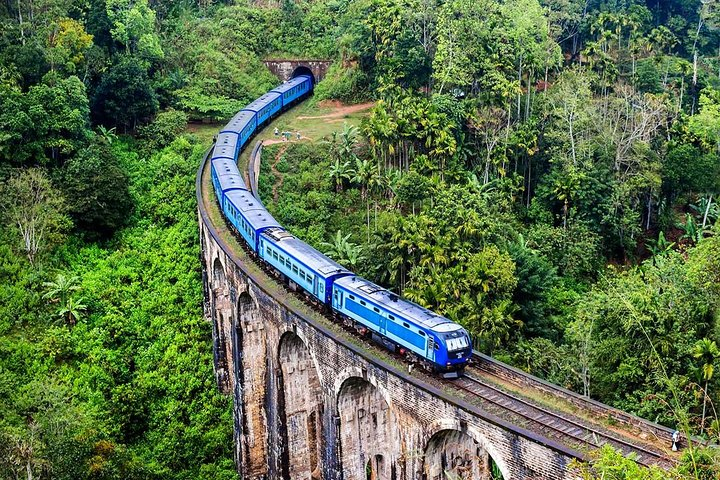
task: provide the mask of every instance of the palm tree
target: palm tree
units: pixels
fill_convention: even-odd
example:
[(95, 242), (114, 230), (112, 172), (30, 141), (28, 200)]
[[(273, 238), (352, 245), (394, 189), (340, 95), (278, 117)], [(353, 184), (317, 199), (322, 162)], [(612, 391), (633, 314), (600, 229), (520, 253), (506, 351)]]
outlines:
[(357, 127), (347, 123), (343, 123), (343, 131), (340, 135), (339, 153), (342, 157), (352, 161), (356, 156), (354, 151), (358, 141), (359, 131)]
[(653, 256), (660, 256), (668, 254), (672, 249), (675, 245), (675, 242), (671, 242), (667, 240), (663, 231), (660, 231), (657, 240), (649, 240), (646, 245), (646, 246)]
[(79, 277), (75, 276), (67, 276), (63, 274), (58, 274), (54, 282), (46, 282), (42, 285), (48, 289), (43, 298), (53, 303), (58, 303), (58, 308), (57, 315), (64, 319), (72, 328), (81, 317), (81, 312), (85, 311), (87, 307), (83, 302), (82, 298), (76, 300), (71, 296), (73, 292), (80, 290), (79, 283)]
[(375, 169), (373, 169), (371, 175), (368, 179), (368, 188), (370, 195), (374, 199), (375, 223), (375, 231), (377, 231), (377, 219), (378, 207), (377, 196), (385, 192), (386, 186), (387, 188), (386, 177), (382, 173), (380, 164), (378, 162)]
[(362, 254), (362, 247), (353, 243), (348, 241), (351, 235), (352, 234), (343, 235), (340, 229), (333, 238), (333, 242), (322, 242), (322, 246), (327, 250), (324, 253), (341, 264), (350, 267), (356, 267), (364, 258)]
[(80, 279), (76, 276), (71, 276), (69, 277), (63, 274), (58, 274), (54, 282), (46, 282), (42, 285), (48, 289), (42, 298), (48, 300), (52, 303), (59, 303), (61, 306), (66, 304), (72, 292), (79, 290), (78, 284)]
[(336, 192), (342, 192), (344, 181), (352, 179), (355, 173), (350, 166), (350, 162), (348, 161), (341, 162), (340, 158), (336, 158), (335, 163), (331, 165), (328, 175), (335, 185)]
[(720, 358), (720, 351), (715, 341), (704, 338), (696, 343), (693, 349), (692, 354), (694, 358), (701, 360), (702, 364), (702, 377), (705, 383), (703, 391), (703, 409), (701, 425), (701, 433), (703, 432), (706, 413), (707, 393), (707, 387), (709, 382), (712, 378), (714, 373), (714, 364), (717, 359)]
[(72, 298), (70, 298), (65, 305), (58, 311), (58, 315), (64, 318), (71, 327), (74, 327), (81, 318), (83, 313), (87, 308), (86, 304), (81, 303), (84, 301), (82, 297), (76, 300)]
[(118, 138), (115, 132), (117, 127), (113, 127), (108, 129), (102, 125), (98, 125), (98, 136), (102, 139), (109, 145), (113, 143)]
[(563, 202), (563, 227), (567, 229), (567, 221), (570, 201), (574, 198), (579, 189), (584, 176), (583, 172), (579, 172), (573, 167), (571, 166), (566, 169), (565, 176), (556, 178), (553, 183), (553, 193), (558, 201)]
[(369, 189), (374, 182), (374, 178), (376, 174), (376, 167), (367, 159), (362, 160), (357, 157), (356, 164), (355, 173), (351, 181), (359, 185), (361, 190), (361, 199), (366, 202), (367, 220), (367, 241), (369, 244), (370, 214), (370, 210)]
[(680, 239), (683, 240), (688, 240), (694, 244), (699, 242), (704, 236), (704, 231), (698, 224), (694, 217), (690, 214), (686, 212), (685, 219), (685, 223), (677, 223), (676, 226), (684, 232)]

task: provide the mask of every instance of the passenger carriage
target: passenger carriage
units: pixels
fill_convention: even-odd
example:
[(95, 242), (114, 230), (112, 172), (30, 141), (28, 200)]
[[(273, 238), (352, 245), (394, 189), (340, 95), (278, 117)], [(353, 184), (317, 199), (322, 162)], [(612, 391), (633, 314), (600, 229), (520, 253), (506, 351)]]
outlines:
[(332, 282), (343, 276), (351, 275), (351, 272), (310, 246), (301, 241), (280, 227), (266, 230), (261, 236), (257, 255), (325, 305), (329, 305)]
[(282, 99), (282, 106), (284, 107), (306, 94), (312, 89), (312, 77), (305, 75), (301, 75), (284, 83), (270, 92), (272, 92), (280, 94)]
[(257, 128), (256, 113), (252, 111), (240, 110), (230, 121), (220, 133), (235, 133), (238, 137), (238, 150), (242, 149), (245, 144), (253, 134)]
[(243, 109), (243, 111), (255, 113), (256, 123), (256, 128), (264, 123), (276, 113), (280, 111), (283, 106), (281, 94), (273, 91), (272, 90), (254, 101)]
[(262, 232), (267, 229), (272, 227), (279, 228), (279, 224), (256, 198), (247, 190), (232, 190), (224, 195), (223, 211), (230, 222), (232, 224), (254, 252), (258, 252), (258, 242)]
[(221, 157), (211, 160), (211, 176), (219, 205), (223, 205), (223, 195), (230, 190), (247, 189), (246, 185), (235, 164), (235, 160), (230, 158)]

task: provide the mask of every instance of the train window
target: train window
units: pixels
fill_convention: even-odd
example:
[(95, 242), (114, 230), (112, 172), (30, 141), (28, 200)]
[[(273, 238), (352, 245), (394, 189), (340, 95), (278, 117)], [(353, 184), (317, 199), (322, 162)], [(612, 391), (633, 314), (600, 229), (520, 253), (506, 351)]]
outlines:
[(351, 295), (349, 295), (349, 298), (353, 300), (355, 300), (355, 296)]
[(288, 258), (285, 263), (288, 268), (291, 268), (292, 265), (290, 259)]
[(421, 331), (419, 331), (419, 334), (424, 337), (425, 336), (426, 336), (425, 332)]
[(380, 311), (377, 307), (373, 307), (373, 310), (377, 313), (381, 312)]
[(366, 305), (366, 302), (362, 300), (361, 299), (359, 303), (364, 306)]
[(273, 258), (276, 260), (278, 260), (278, 256), (277, 252), (273, 252)]
[(293, 272), (296, 274), (298, 273), (298, 269), (297, 265), (293, 265), (292, 268)]
[(403, 322), (403, 326), (406, 328), (410, 328), (409, 324), (407, 322)]
[(271, 255), (271, 250), (269, 246), (267, 247), (266, 248), (266, 253), (268, 256)]
[(388, 315), (388, 318), (392, 320), (395, 320), (395, 317), (392, 315)]

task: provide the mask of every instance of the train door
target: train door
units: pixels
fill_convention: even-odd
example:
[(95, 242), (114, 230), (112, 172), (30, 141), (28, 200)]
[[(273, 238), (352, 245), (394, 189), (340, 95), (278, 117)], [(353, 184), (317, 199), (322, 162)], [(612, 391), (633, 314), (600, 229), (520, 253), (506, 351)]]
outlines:
[(387, 332), (387, 318), (380, 313), (379, 309), (375, 306), (374, 310), (377, 314), (379, 322), (379, 330), (381, 335), (386, 336)]
[(319, 297), (318, 290), (318, 277), (314, 275), (313, 276), (313, 285), (312, 290), (313, 294), (315, 297)]
[(426, 357), (427, 358), (432, 361), (435, 360), (435, 341), (433, 337), (428, 335)]

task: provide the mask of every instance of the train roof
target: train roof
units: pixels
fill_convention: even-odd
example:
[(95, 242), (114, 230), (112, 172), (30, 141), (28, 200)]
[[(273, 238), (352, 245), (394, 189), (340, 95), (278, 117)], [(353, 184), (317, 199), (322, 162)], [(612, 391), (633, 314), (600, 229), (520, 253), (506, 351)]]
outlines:
[(245, 107), (242, 111), (248, 111), (257, 113), (263, 108), (278, 98), (280, 94), (274, 91), (270, 91), (257, 99)]
[(229, 145), (225, 144), (216, 143), (213, 149), (212, 160), (219, 159), (230, 159), (234, 160), (237, 151), (236, 146)]
[(238, 134), (254, 119), (255, 113), (250, 111), (242, 110), (232, 118), (221, 132), (221, 133), (225, 133), (229, 132), (233, 133)]
[(242, 176), (239, 172), (233, 160), (222, 158), (211, 161), (214, 168), (222, 191), (225, 192), (232, 189), (242, 189), (247, 190), (247, 187)]
[(300, 75), (288, 81), (279, 86), (271, 91), (272, 92), (283, 93), (304, 82), (312, 78), (308, 75)]
[(341, 265), (320, 252), (283, 229), (271, 229), (262, 233), (274, 242), (274, 244), (296, 259), (304, 264), (309, 268), (319, 273), (327, 278), (337, 274), (351, 274), (351, 272)]
[(235, 132), (223, 131), (217, 136), (215, 145), (228, 146), (235, 148), (237, 147), (238, 140), (238, 136)]
[(263, 228), (274, 227), (280, 227), (280, 225), (270, 214), (258, 200), (247, 190), (233, 190), (226, 194), (228, 201), (237, 208), (253, 229), (256, 231)]
[(400, 297), (386, 289), (358, 276), (349, 276), (335, 280), (335, 284), (347, 290), (358, 294), (385, 308), (389, 311), (418, 325), (439, 332), (449, 332), (462, 328), (454, 322), (423, 307)]

